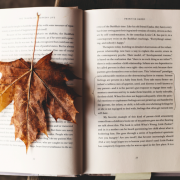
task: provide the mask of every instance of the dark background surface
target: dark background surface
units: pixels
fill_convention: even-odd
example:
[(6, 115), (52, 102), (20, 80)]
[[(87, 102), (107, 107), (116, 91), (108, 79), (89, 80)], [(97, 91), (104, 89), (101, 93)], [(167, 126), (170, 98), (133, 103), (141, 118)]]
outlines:
[[(60, 6), (66, 7), (67, 6), (77, 6), (81, 9), (93, 9), (112, 8), (131, 8), (150, 9), (179, 9), (180, 7), (180, 0), (60, 0)], [(25, 7), (50, 6), (54, 6), (55, 2), (55, 0), (0, 0), (0, 8), (14, 8)]]
[[(135, 9), (133, 8), (146, 9), (180, 9), (180, 0), (61, 0), (59, 6), (64, 6), (62, 7), (71, 6), (77, 6), (81, 9), (85, 10), (86, 9), (98, 9), (119, 8), (130, 8)], [(54, 6), (55, 2), (55, 0), (0, 0), (0, 9), (5, 8), (12, 8), (31, 7), (52, 6)], [(116, 177), (95, 176), (84, 176), (80, 177), (73, 178), (55, 177), (42, 177), (37, 179), (42, 180), (75, 180), (73, 179), (82, 180), (100, 180), (98, 179), (107, 180), (114, 180), (115, 178)], [(159, 174), (153, 173), (151, 179), (154, 180), (180, 180), (180, 176), (178, 177), (173, 177), (169, 175), (168, 176), (170, 177), (166, 177)], [(0, 180), (26, 180), (27, 178), (28, 177), (22, 176), (0, 176)]]

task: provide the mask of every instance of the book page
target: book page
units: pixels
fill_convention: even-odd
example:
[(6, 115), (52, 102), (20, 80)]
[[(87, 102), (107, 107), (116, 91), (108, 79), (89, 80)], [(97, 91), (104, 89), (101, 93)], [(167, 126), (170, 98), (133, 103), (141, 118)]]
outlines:
[[(82, 76), (82, 11), (77, 9), (53, 7), (44, 8), (32, 8), (8, 9), (0, 10), (0, 59), (7, 62), (22, 58), (27, 61), (31, 61), (33, 54), (34, 43), (37, 17), (37, 13), (40, 14), (37, 36), (34, 62), (36, 62), (44, 56), (52, 52), (52, 61), (64, 64), (70, 64), (75, 75), (81, 78)], [(13, 102), (5, 109), (0, 114), (0, 162), (0, 171), (3, 172), (36, 174), (37, 175), (74, 175), (82, 173), (82, 108), (82, 98), (75, 98), (75, 106), (79, 113), (77, 114), (76, 118), (77, 124), (58, 119), (57, 122), (47, 111), (48, 127), (48, 137), (44, 134), (39, 134), (37, 140), (31, 144), (26, 155), (26, 148), (23, 142), (18, 139), (15, 142), (14, 126), (10, 124), (13, 113)], [(82, 80), (76, 80), (67, 83), (69, 86), (74, 87), (75, 92), (82, 96)]]
[(85, 21), (85, 94), (86, 92), (85, 101), (86, 105), (85, 118), (85, 173), (131, 173), (135, 172), (180, 171), (180, 139), (179, 108), (180, 108), (178, 91), (180, 87), (179, 80), (180, 75), (179, 66), (179, 59), (180, 55), (179, 51), (180, 43), (179, 39), (180, 25), (180, 11), (158, 10), (115, 10), (99, 10), (85, 11), (84, 15)]

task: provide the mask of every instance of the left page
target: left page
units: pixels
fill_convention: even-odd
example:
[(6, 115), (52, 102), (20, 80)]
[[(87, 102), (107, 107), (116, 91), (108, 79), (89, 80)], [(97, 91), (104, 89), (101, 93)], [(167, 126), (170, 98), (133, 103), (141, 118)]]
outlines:
[[(44, 7), (40, 8), (5, 9), (0, 10), (0, 60), (6, 62), (14, 61), (14, 60), (22, 58), (26, 61), (31, 61), (33, 53), (37, 17), (37, 13), (40, 14), (37, 36), (34, 63), (46, 55), (53, 51), (52, 60), (57, 63), (70, 64), (75, 75), (81, 78), (82, 76), (82, 11), (77, 9), (53, 7)], [(14, 126), (9, 124), (14, 111), (13, 102), (5, 109), (0, 114), (0, 172), (9, 173), (24, 173), (40, 175), (52, 175), (56, 176), (61, 175), (74, 175), (82, 173), (82, 108), (82, 98), (79, 97), (75, 99), (75, 106), (79, 113), (76, 116), (77, 125), (67, 121), (58, 119), (57, 123), (47, 111), (48, 127), (48, 137), (44, 134), (39, 134), (37, 139), (38, 140), (31, 144), (26, 155), (26, 148), (23, 142), (18, 139), (15, 142)], [(69, 86), (73, 87), (77, 94), (82, 95), (82, 80), (74, 80), (68, 83)]]

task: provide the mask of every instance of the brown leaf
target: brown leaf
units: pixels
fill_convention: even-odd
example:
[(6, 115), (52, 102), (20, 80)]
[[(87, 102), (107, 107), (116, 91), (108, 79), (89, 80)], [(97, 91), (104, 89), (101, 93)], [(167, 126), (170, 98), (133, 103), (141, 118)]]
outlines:
[(70, 70), (68, 65), (57, 64), (51, 61), (52, 52), (42, 58), (35, 64), (33, 69), (31, 71), (31, 64), (21, 59), (11, 62), (0, 62), (0, 72), (2, 73), (2, 77), (0, 80), (0, 112), (14, 100), (14, 113), (10, 123), (15, 125), (15, 139), (19, 138), (25, 143), (27, 152), (29, 146), (32, 142), (36, 140), (38, 132), (41, 132), (47, 135), (47, 120), (45, 114), (45, 108), (48, 107), (50, 112), (53, 117), (57, 120), (58, 118), (70, 121), (76, 123), (75, 117), (78, 112), (74, 105), (74, 100), (77, 95), (72, 89), (66, 85), (66, 81), (77, 78)]

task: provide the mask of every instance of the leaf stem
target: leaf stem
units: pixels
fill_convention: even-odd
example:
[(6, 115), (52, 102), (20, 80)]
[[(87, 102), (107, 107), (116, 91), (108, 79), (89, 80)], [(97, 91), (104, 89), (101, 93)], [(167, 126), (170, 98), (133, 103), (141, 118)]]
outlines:
[(39, 18), (40, 14), (39, 16), (37, 12), (37, 22), (36, 27), (35, 40), (34, 44), (33, 55), (31, 63), (31, 70), (33, 70), (33, 63), (35, 50), (36, 43), (37, 33), (38, 26)]
[[(30, 100), (30, 96), (31, 82), (33, 74), (33, 64), (35, 49), (36, 43), (37, 33), (39, 18), (40, 14), (39, 16), (37, 12), (37, 21), (36, 28), (35, 39), (34, 46), (33, 55), (31, 63), (31, 67), (30, 71), (29, 82), (28, 81), (29, 86), (28, 90), (28, 94), (27, 99), (28, 97), (27, 110), (27, 118), (26, 116), (27, 120), (27, 124), (26, 125), (27, 129), (30, 129), (29, 128), (29, 124), (28, 120), (29, 116), (29, 110)], [(27, 130), (27, 137), (26, 135), (27, 139), (26, 148), (26, 154), (28, 149), (28, 148), (31, 143), (31, 141), (29, 144), (29, 137), (28, 139), (29, 133), (29, 131)]]

